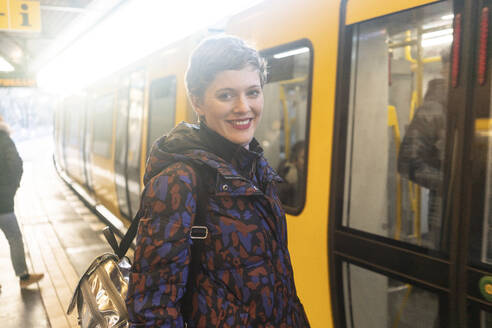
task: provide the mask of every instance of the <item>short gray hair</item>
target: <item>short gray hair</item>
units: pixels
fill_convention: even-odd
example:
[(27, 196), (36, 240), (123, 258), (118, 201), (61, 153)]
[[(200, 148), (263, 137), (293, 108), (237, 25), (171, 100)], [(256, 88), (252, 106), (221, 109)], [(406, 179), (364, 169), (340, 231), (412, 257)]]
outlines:
[(188, 95), (201, 101), (207, 88), (213, 81), (218, 73), (228, 70), (240, 70), (248, 66), (251, 66), (258, 71), (262, 88), (266, 79), (266, 65), (264, 59), (260, 57), (258, 51), (241, 39), (237, 37), (229, 35), (222, 35), (207, 38), (201, 41), (193, 51), (190, 57), (187, 70), (185, 74), (185, 82)]

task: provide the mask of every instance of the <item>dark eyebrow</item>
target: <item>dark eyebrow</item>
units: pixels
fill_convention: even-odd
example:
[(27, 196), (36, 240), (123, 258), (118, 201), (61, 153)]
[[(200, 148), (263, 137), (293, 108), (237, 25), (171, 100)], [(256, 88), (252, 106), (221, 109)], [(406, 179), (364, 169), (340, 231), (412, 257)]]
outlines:
[[(233, 88), (223, 88), (216, 90), (216, 95), (217, 93), (228, 92), (235, 92), (237, 91)], [(256, 84), (254, 85), (249, 86), (246, 90), (254, 89), (259, 88), (261, 88), (261, 85), (258, 84), (257, 86)]]
[(232, 92), (236, 91), (232, 88), (223, 88), (216, 90), (216, 93), (224, 92), (227, 91)]

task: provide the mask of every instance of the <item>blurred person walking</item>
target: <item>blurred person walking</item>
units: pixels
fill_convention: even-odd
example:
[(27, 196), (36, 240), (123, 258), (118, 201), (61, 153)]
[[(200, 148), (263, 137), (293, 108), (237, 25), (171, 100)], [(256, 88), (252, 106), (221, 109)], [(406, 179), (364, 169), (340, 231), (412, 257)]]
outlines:
[(5, 235), (9, 243), (11, 260), (15, 273), (19, 278), (21, 288), (25, 288), (32, 284), (37, 282), (43, 278), (45, 274), (29, 273), (27, 268), (21, 232), (14, 211), (14, 196), (20, 184), (21, 177), (23, 172), (22, 164), (22, 160), (19, 155), (13, 141), (10, 137), (10, 129), (0, 115), (0, 228)]

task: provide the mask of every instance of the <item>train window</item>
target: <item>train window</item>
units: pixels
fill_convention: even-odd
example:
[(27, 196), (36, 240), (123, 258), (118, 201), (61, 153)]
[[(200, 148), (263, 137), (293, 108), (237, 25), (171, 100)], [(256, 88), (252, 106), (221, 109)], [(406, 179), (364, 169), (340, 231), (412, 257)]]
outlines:
[(268, 80), (264, 87), (265, 109), (256, 136), (262, 147), (266, 158), (284, 180), (279, 186), (279, 196), (287, 211), (292, 214), (298, 214), (302, 209), (305, 198), (305, 192), (307, 165), (308, 111), (309, 113), (312, 55), (312, 47), (308, 40), (302, 40), (297, 42), (268, 51), (262, 53), (267, 63), (268, 71)]
[(483, 328), (492, 327), (492, 313), (483, 311), (481, 311), (479, 321), (480, 319), (480, 328)]
[(175, 119), (176, 91), (176, 76), (169, 76), (152, 81), (150, 88), (149, 113), (148, 126), (147, 154), (149, 154), (152, 145), (158, 138), (167, 133), (174, 127)]
[(80, 148), (81, 142), (83, 123), (84, 107), (83, 109), (84, 104), (83, 101), (77, 101), (77, 99), (68, 99), (70, 100), (66, 103), (67, 107), (68, 116), (70, 117), (69, 134), (69, 143), (73, 148), (78, 149)]
[(369, 327), (415, 327), (418, 322), (418, 327), (427, 328), (439, 327), (439, 296), (436, 294), (407, 283), (402, 282), (349, 263), (343, 263), (345, 306), (346, 328)]
[(430, 6), (426, 6), (365, 22), (352, 26), (352, 46), (348, 122), (343, 225), (352, 228), (436, 250), (443, 250), (442, 225), (442, 210), (443, 168), (446, 131), (446, 115), (449, 73), (450, 49), (453, 38), (452, 13), (452, 1), (445, 1)]
[(93, 122), (93, 153), (107, 158), (111, 158), (111, 150), (113, 131), (113, 120), (114, 100), (114, 96), (111, 94), (106, 94), (95, 99), (91, 110), (93, 113), (97, 113), (97, 119), (92, 120)]
[(69, 135), (68, 136), (68, 144), (73, 147), (77, 147), (78, 139), (77, 140), (78, 132), (78, 121), (76, 112), (73, 111), (73, 108), (68, 108), (68, 117), (70, 117), (70, 122), (68, 130)]
[(63, 148), (67, 147), (69, 143), (69, 128), (71, 123), (70, 122), (70, 116), (68, 111), (64, 103), (63, 104), (64, 108), (62, 112), (64, 114), (62, 115), (63, 121), (62, 133), (63, 143)]

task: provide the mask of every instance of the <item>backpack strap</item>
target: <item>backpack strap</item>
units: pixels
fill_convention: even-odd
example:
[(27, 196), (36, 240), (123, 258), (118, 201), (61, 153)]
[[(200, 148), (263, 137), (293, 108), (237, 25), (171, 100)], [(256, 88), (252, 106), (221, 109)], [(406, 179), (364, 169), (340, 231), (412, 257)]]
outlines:
[[(202, 170), (201, 165), (190, 161), (189, 163), (195, 170), (195, 174), (198, 188), (197, 203), (197, 212), (194, 225), (191, 228), (190, 234), (194, 242), (192, 246), (192, 263), (191, 267), (196, 267), (200, 264), (193, 264), (193, 258), (200, 258), (199, 253), (196, 257), (194, 254), (198, 252), (196, 251), (194, 245), (202, 244), (199, 240), (207, 239), (208, 233), (208, 229), (205, 220), (207, 203), (199, 200), (206, 199), (208, 193), (205, 186), (201, 180), (200, 174)], [(112, 232), (106, 228), (103, 232), (106, 238), (112, 247), (116, 254), (120, 259), (125, 255), (135, 237), (138, 230), (139, 221), (144, 216), (143, 204), (143, 200), (146, 188), (143, 189), (140, 201), (140, 207), (125, 235), (122, 239), (116, 250), (115, 245), (110, 235)]]
[[(145, 187), (142, 193), (140, 203), (140, 207), (138, 211), (133, 219), (131, 224), (125, 235), (121, 241), (120, 246), (114, 251), (120, 260), (125, 255), (135, 237), (137, 232), (140, 219), (142, 218), (144, 213), (142, 205), (143, 205), (143, 197), (145, 193)], [(113, 246), (111, 241), (109, 241), (106, 230), (104, 233), (109, 243)]]
[(208, 235), (208, 229), (206, 223), (207, 210), (208, 204), (207, 199), (209, 193), (201, 175), (204, 170), (200, 165), (194, 164), (197, 184), (197, 211), (195, 217), (194, 225), (191, 227), (190, 236), (192, 240), (191, 251), (191, 259), (189, 267), (189, 272), (186, 287), (186, 289), (181, 306), (181, 312), (183, 315), (185, 322), (191, 316), (193, 307), (192, 306), (192, 295), (193, 284), (200, 268), (200, 260), (204, 247), (204, 241)]

